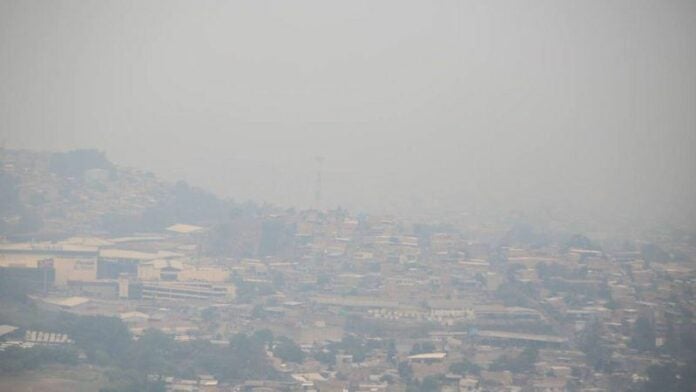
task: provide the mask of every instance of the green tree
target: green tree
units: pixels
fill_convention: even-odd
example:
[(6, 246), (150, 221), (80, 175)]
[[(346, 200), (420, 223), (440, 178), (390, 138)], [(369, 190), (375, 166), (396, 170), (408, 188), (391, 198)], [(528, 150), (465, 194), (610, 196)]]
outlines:
[(252, 338), (260, 342), (265, 346), (266, 345), (271, 344), (274, 340), (273, 332), (268, 329), (260, 329), (262, 330), (258, 330), (253, 333)]
[(651, 351), (655, 349), (655, 341), (656, 335), (654, 325), (648, 317), (644, 316), (640, 316), (636, 321), (633, 328), (633, 332), (631, 338), (630, 346), (640, 351)]
[(517, 357), (511, 357), (504, 355), (496, 359), (490, 366), (490, 370), (497, 371), (504, 370), (508, 370), (512, 372), (519, 373), (528, 372), (534, 369), (534, 365), (538, 359), (538, 349), (527, 347)]
[(424, 378), (420, 384), (420, 392), (432, 392), (439, 391), (442, 383), (442, 375), (429, 375)]
[(411, 366), (408, 362), (404, 361), (403, 361), (399, 363), (398, 367), (398, 371), (399, 375), (404, 382), (409, 383), (410, 383), (413, 378), (413, 370)]
[(655, 391), (668, 392), (673, 392), (692, 391), (696, 390), (696, 362), (692, 362), (685, 366), (677, 366), (676, 364), (654, 365), (648, 367), (646, 371), (648, 380), (642, 386), (642, 391), (649, 392)]
[(450, 372), (461, 375), (474, 374), (480, 374), (481, 367), (473, 363), (466, 359), (462, 360), (462, 361), (451, 364), (449, 368)]
[(136, 369), (147, 374), (172, 374), (177, 372), (176, 365), (172, 359), (176, 357), (178, 346), (177, 342), (169, 335), (155, 329), (147, 329), (137, 342), (131, 344), (128, 351), (125, 356), (123, 367)]
[(78, 354), (74, 347), (46, 347), (38, 346), (30, 348), (21, 348), (12, 346), (0, 351), (0, 374), (4, 373), (8, 374), (19, 373), (23, 371), (35, 369), (45, 365), (56, 363), (67, 365), (73, 365), (77, 364), (78, 358)]
[(595, 320), (588, 323), (578, 336), (578, 346), (586, 355), (588, 363), (597, 371), (609, 372), (613, 369), (612, 358), (612, 351), (607, 341), (603, 338), (602, 333), (603, 326), (599, 321)]
[(277, 357), (286, 362), (303, 363), (305, 356), (305, 354), (297, 344), (289, 338), (280, 336), (282, 337), (277, 338), (273, 350), (273, 354)]
[(387, 343), (387, 349), (386, 356), (388, 361), (395, 364), (397, 352), (396, 345), (394, 339), (389, 339)]
[(364, 339), (352, 334), (348, 334), (343, 337), (340, 343), (338, 343), (336, 348), (343, 351), (347, 354), (352, 356), (354, 362), (358, 363), (364, 361), (370, 351)]
[(96, 316), (76, 316), (68, 313), (62, 312), (59, 317), (58, 324), (59, 329), (71, 336), (78, 347), (82, 348), (87, 353), (88, 357), (93, 358), (98, 351), (105, 352), (110, 358), (120, 358), (123, 353), (127, 350), (131, 343), (131, 335), (124, 323), (119, 319), (114, 317)]
[(436, 349), (435, 345), (431, 342), (421, 342), (419, 343), (415, 343), (409, 353), (410, 355), (414, 355), (418, 354), (435, 352), (437, 350)]

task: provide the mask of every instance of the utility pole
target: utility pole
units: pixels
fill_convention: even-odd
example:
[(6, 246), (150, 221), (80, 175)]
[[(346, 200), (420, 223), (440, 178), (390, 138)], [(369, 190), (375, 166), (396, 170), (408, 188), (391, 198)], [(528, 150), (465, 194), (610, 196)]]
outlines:
[(324, 160), (324, 156), (318, 156), (315, 158), (318, 166), (317, 171), (316, 177), (315, 200), (315, 207), (320, 210), (321, 204), (322, 182), (322, 167)]

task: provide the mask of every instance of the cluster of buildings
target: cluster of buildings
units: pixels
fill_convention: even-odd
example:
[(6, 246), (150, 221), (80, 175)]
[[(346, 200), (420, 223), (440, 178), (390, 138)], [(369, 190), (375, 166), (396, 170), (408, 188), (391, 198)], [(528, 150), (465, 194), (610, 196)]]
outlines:
[[(612, 390), (641, 381), (647, 366), (671, 360), (660, 351), (675, 330), (693, 325), (694, 304), (690, 295), (696, 278), (693, 262), (668, 256), (660, 260), (646, 260), (642, 251), (585, 249), (559, 244), (537, 247), (482, 242), (453, 230), (422, 235), (394, 219), (351, 216), (343, 210), (275, 213), (267, 219), (278, 220), (295, 229), (293, 241), (272, 255), (253, 258), (207, 255), (202, 250), (210, 229), (186, 224), (173, 225), (162, 232), (128, 237), (79, 237), (51, 243), (4, 243), (0, 245), (0, 271), (35, 286), (41, 306), (78, 313), (119, 316), (136, 337), (149, 327), (159, 329), (181, 341), (204, 339), (223, 345), (233, 334), (268, 329), (275, 335), (291, 338), (307, 354), (301, 363), (284, 362), (268, 351), (269, 360), (288, 381), (248, 380), (231, 386), (211, 380), (191, 382), (171, 379), (170, 390), (272, 390), (277, 389), (363, 391), (399, 390), (424, 380), (436, 380), (438, 389), (457, 391), (496, 390), (562, 391), (570, 389), (591, 391)], [(610, 370), (595, 367), (582, 341), (590, 326), (599, 325), (596, 338), (609, 348)], [(647, 319), (651, 333), (647, 352), (634, 347), (637, 319)], [(669, 242), (664, 247), (691, 257), (694, 251), (688, 244)], [(533, 348), (534, 356), (520, 370), (513, 360)], [(347, 337), (362, 343), (364, 350), (358, 355), (345, 344)]]
[(4, 211), (8, 214), (0, 217), (0, 228), (3, 221), (14, 229), (8, 233), (15, 237), (37, 238), (37, 234), (45, 238), (62, 235), (68, 229), (73, 232), (91, 233), (102, 230), (104, 218), (138, 214), (156, 205), (158, 201), (167, 194), (167, 186), (149, 173), (136, 169), (120, 168), (116, 171), (97, 167), (91, 168), (87, 166), (81, 175), (66, 175), (55, 172), (52, 161), (53, 153), (18, 150), (0, 149), (0, 171), (5, 177), (14, 179), (18, 199), (23, 207), (11, 206), (12, 211)]
[[(120, 317), (136, 338), (149, 328), (157, 328), (180, 341), (205, 340), (224, 346), (234, 334), (265, 330), (293, 340), (305, 354), (301, 361), (284, 361), (268, 346), (268, 360), (283, 377), (279, 380), (240, 380), (234, 383), (220, 382), (203, 373), (195, 379), (177, 379), (170, 375), (151, 375), (164, 380), (171, 391), (402, 391), (408, 389), (455, 391), (623, 391), (645, 379), (648, 366), (678, 362), (669, 349), (694, 330), (695, 318), (696, 249), (692, 238), (656, 234), (648, 240), (615, 241), (607, 237), (584, 241), (526, 241), (505, 235), (509, 225), (412, 225), (397, 217), (356, 216), (340, 209), (330, 211), (261, 209), (253, 219), (239, 218), (229, 223), (223, 236), (215, 225), (176, 224), (159, 231), (118, 236), (92, 232), (87, 222), (106, 211), (146, 207), (160, 189), (139, 175), (125, 176), (113, 193), (100, 187), (105, 172), (86, 173), (89, 186), (84, 186), (83, 209), (72, 201), (66, 214), (64, 198), (51, 196), (58, 188), (44, 178), (32, 179), (32, 166), (18, 153), (4, 170), (22, 170), (23, 184), (54, 203), (43, 203), (48, 226), (58, 231), (62, 223), (73, 231), (93, 234), (54, 241), (3, 240), (0, 244), (0, 274), (32, 288), (38, 306), (81, 314)], [(0, 344), (70, 344), (70, 337), (57, 335), (55, 331), (24, 331), (0, 325)], [(119, 194), (108, 200), (91, 194)]]

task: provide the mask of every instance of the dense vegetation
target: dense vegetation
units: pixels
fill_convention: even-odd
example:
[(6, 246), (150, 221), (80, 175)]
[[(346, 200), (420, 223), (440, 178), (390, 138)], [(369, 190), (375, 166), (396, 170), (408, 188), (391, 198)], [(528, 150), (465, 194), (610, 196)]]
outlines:
[(9, 347), (0, 352), (0, 374), (5, 373), (15, 373), (23, 371), (36, 369), (49, 364), (58, 363), (70, 365), (74, 365), (78, 363), (78, 351), (71, 347), (48, 347), (37, 346), (30, 348)]
[(696, 362), (692, 362), (687, 365), (675, 366), (671, 364), (657, 365), (650, 366), (647, 370), (648, 379), (637, 391), (644, 392), (658, 391), (669, 392), (692, 391), (696, 389)]
[(188, 185), (185, 181), (180, 181), (175, 184), (167, 187), (166, 191), (163, 195), (159, 195), (156, 204), (147, 208), (139, 214), (120, 214), (114, 213), (103, 215), (101, 222), (101, 228), (113, 234), (123, 234), (146, 231), (158, 231), (176, 223), (186, 222), (184, 223), (204, 225), (222, 222), (234, 211), (235, 205), (232, 201), (219, 199), (214, 195), (201, 189)]
[[(104, 368), (111, 385), (104, 391), (159, 391), (163, 387), (159, 381), (148, 380), (148, 375), (163, 376), (176, 376), (182, 378), (195, 378), (197, 374), (211, 374), (222, 381), (253, 379), (274, 379), (279, 377), (267, 360), (265, 350), (273, 341), (272, 333), (260, 332), (251, 335), (239, 334), (232, 337), (227, 345), (216, 345), (206, 341), (178, 342), (171, 336), (156, 330), (148, 330), (136, 341), (121, 320), (113, 317), (77, 315), (65, 312), (56, 312), (38, 309), (26, 297), (20, 286), (11, 286), (0, 280), (0, 290), (3, 302), (0, 307), (0, 324), (13, 324), (25, 329), (65, 333), (75, 341), (74, 346), (55, 348), (38, 347), (30, 349), (11, 348), (0, 353), (0, 372), (15, 373), (34, 369), (52, 363), (75, 365), (78, 361), (78, 352), (85, 353), (87, 362)], [(303, 353), (289, 338), (279, 338), (274, 350), (282, 358), (292, 361), (303, 361)]]
[(496, 371), (508, 370), (512, 372), (519, 373), (529, 372), (533, 370), (538, 358), (538, 350), (534, 348), (525, 348), (519, 355), (512, 357), (505, 355), (497, 359), (490, 365), (489, 370)]

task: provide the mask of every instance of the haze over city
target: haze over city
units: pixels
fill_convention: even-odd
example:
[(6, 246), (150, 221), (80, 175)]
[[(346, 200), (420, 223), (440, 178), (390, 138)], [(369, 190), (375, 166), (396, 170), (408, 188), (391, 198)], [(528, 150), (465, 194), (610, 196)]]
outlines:
[(0, 0), (0, 392), (694, 392), (696, 387), (696, 4), (694, 0), (284, 1), (260, 0)]
[(292, 2), (158, 2), (1, 2), (0, 7), (0, 71), (1, 133), (7, 147), (55, 150), (98, 148), (119, 164), (149, 169), (171, 180), (185, 179), (227, 198), (264, 201), (287, 207), (315, 206), (317, 157), (322, 157), (321, 207), (343, 206), (369, 212), (436, 212), (473, 209), (523, 210), (549, 206), (606, 214), (682, 217), (693, 214), (695, 197), (696, 51), (694, 47), (696, 5), (691, 1), (614, 1), (433, 2), (351, 2), (331, 3), (301, 0)]

